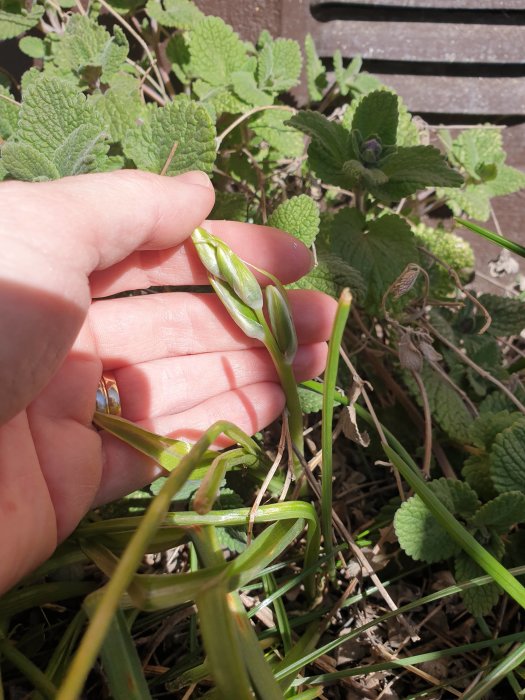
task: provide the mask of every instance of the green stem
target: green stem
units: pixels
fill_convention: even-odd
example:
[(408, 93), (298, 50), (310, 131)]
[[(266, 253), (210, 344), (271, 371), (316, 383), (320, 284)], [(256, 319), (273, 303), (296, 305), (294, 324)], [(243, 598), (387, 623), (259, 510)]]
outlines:
[(525, 644), (521, 644), (512, 652), (507, 655), (504, 660), (493, 669), (472, 691), (467, 693), (463, 696), (465, 700), (484, 700), (491, 689), (501, 682), (504, 678), (525, 661)]
[[(264, 343), (271, 357), (279, 377), (286, 399), (286, 406), (288, 414), (288, 422), (291, 439), (294, 446), (300, 454), (304, 454), (303, 417), (296, 382), (291, 365), (284, 361), (282, 353), (277, 344), (270, 330), (262, 312), (258, 312), (257, 317), (264, 330), (265, 336)], [(299, 480), (302, 476), (302, 467), (299, 459), (294, 453), (292, 456), (294, 473), (296, 480)]]
[(56, 687), (38, 667), (34, 664), (23, 654), (2, 634), (0, 634), (0, 653), (32, 683), (34, 687), (47, 698), (56, 698)]
[(460, 218), (454, 219), (461, 225), (474, 232), (495, 244), (500, 246), (520, 256), (525, 258), (525, 247), (511, 240), (505, 238), (496, 233)]
[(349, 314), (352, 297), (349, 289), (344, 289), (341, 294), (329, 343), (327, 365), (325, 373), (322, 414), (322, 473), (321, 496), (321, 530), (323, 535), (325, 552), (328, 556), (328, 568), (330, 576), (334, 578), (336, 573), (332, 539), (333, 534), (332, 513), (333, 492), (332, 485), (333, 473), (332, 452), (332, 428), (334, 403), (332, 398), (335, 391), (339, 358), (339, 350), (344, 330)]
[(56, 696), (56, 700), (76, 700), (80, 695), (86, 678), (99, 652), (123, 593), (129, 586), (151, 539), (162, 522), (176, 493), (181, 489), (195, 467), (218, 436), (224, 433), (247, 448), (250, 453), (258, 446), (235, 425), (226, 421), (219, 421), (209, 428), (195, 444), (189, 453), (181, 458), (178, 464), (168, 477), (162, 489), (150, 505), (139, 526), (133, 535), (102, 595), (100, 601), (70, 666), (63, 683)]

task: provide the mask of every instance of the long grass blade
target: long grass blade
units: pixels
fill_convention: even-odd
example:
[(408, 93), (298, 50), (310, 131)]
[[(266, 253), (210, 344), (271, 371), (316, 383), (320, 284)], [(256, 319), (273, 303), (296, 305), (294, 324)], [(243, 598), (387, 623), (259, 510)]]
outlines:
[(504, 248), (522, 257), (525, 257), (525, 247), (496, 233), (482, 227), (478, 225), (460, 218), (454, 219), (461, 225), (483, 237), (491, 242)]

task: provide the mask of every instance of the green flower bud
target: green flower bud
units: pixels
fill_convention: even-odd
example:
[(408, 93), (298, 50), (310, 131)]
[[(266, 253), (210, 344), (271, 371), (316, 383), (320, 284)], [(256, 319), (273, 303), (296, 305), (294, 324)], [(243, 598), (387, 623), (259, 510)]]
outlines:
[(278, 287), (270, 285), (265, 289), (269, 319), (272, 332), (285, 361), (289, 364), (294, 360), (298, 345), (297, 337), (288, 302), (283, 293)]
[(217, 261), (216, 251), (217, 247), (217, 239), (210, 234), (203, 228), (196, 228), (191, 237), (201, 261), (205, 268), (214, 276), (221, 277)]
[(237, 296), (231, 286), (226, 282), (216, 278), (210, 277), (210, 283), (219, 298), (232, 318), (245, 334), (249, 337), (264, 341), (265, 335), (263, 327), (258, 320), (255, 312)]
[(263, 300), (261, 288), (254, 275), (251, 271), (238, 256), (233, 253), (227, 246), (219, 244), (217, 248), (217, 261), (221, 278), (228, 282), (238, 296), (252, 309), (261, 309), (263, 305)]

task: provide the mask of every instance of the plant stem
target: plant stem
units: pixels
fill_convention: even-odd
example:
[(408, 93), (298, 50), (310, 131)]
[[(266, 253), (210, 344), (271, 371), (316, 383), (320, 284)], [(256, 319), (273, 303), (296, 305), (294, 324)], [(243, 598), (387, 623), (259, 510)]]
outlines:
[(327, 364), (324, 383), (322, 415), (322, 473), (321, 496), (321, 528), (323, 536), (325, 552), (329, 555), (328, 562), (328, 569), (331, 577), (335, 577), (335, 563), (333, 555), (333, 545), (332, 502), (333, 498), (332, 489), (333, 468), (332, 461), (332, 426), (334, 402), (333, 397), (336, 383), (340, 346), (344, 330), (349, 314), (352, 297), (349, 289), (345, 288), (341, 294), (329, 343)]
[(461, 225), (478, 234), (495, 244), (507, 249), (511, 252), (525, 258), (525, 247), (511, 240), (505, 238), (496, 233), (460, 218), (454, 219)]

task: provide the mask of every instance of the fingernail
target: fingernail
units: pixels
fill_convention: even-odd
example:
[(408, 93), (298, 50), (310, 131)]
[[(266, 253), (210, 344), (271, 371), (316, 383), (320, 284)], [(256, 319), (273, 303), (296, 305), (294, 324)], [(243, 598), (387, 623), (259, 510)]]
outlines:
[(185, 184), (196, 185), (212, 189), (213, 186), (209, 177), (204, 171), (194, 170), (196, 171), (190, 171), (176, 176), (176, 179)]

